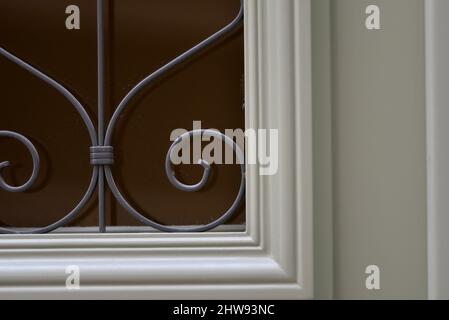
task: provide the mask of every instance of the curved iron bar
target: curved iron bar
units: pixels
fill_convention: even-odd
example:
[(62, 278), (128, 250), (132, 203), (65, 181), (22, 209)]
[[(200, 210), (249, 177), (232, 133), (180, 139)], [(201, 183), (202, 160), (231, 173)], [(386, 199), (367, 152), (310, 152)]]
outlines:
[(80, 115), (84, 122), (88, 130), (92, 145), (97, 145), (97, 137), (95, 128), (86, 110), (75, 96), (63, 86), (56, 81), (37, 69), (6, 50), (0, 46), (0, 54), (24, 69), (31, 73), (45, 82), (54, 88), (62, 94), (75, 108)]
[(105, 167), (105, 173), (112, 192), (119, 203), (125, 209), (138, 220), (142, 223), (164, 232), (204, 232), (215, 228), (226, 222), (237, 210), (244, 196), (245, 190), (245, 171), (244, 154), (237, 144), (231, 139), (218, 131), (212, 130), (195, 130), (185, 133), (176, 139), (168, 151), (165, 164), (165, 168), (168, 179), (175, 187), (182, 191), (193, 192), (200, 190), (206, 185), (210, 172), (210, 164), (203, 160), (200, 160), (200, 163), (205, 169), (203, 176), (199, 184), (193, 185), (185, 185), (177, 180), (172, 165), (171, 158), (175, 147), (185, 139), (196, 136), (207, 136), (225, 140), (226, 144), (232, 147), (240, 164), (241, 170), (241, 178), (240, 187), (236, 198), (230, 208), (217, 219), (210, 223), (204, 225), (188, 227), (166, 226), (149, 219), (144, 216), (132, 207), (124, 197), (118, 188), (114, 180), (110, 167)]
[[(64, 96), (75, 108), (80, 115), (84, 122), (88, 131), (92, 145), (96, 146), (98, 141), (95, 128), (86, 110), (75, 96), (63, 86), (36, 68), (1, 47), (0, 48), (0, 54), (45, 82), (54, 88)], [(74, 208), (71, 212), (58, 221), (48, 226), (40, 228), (35, 228), (31, 230), (22, 231), (11, 228), (0, 228), (0, 234), (31, 234), (48, 233), (65, 225), (74, 219), (91, 198), (96, 188), (99, 171), (98, 167), (94, 167), (92, 173), (92, 177), (86, 192), (80, 202)], [(18, 134), (4, 131), (2, 135), (18, 139), (26, 145), (30, 151), (33, 157), (33, 163), (34, 167), (31, 179), (23, 186), (18, 189), (8, 186), (2, 179), (0, 183), (3, 189), (13, 192), (19, 192), (27, 190), (35, 181), (37, 177), (39, 169), (39, 160), (37, 151), (29, 140)], [(0, 169), (6, 167), (10, 163), (4, 162), (0, 164)]]
[(242, 22), (244, 13), (243, 0), (240, 0), (240, 8), (238, 13), (232, 22), (211, 36), (190, 49), (174, 59), (148, 76), (140, 82), (131, 90), (127, 94), (120, 103), (114, 113), (108, 125), (105, 137), (105, 145), (110, 145), (112, 141), (112, 135), (119, 117), (129, 104), (130, 101), (143, 89), (147, 86), (152, 84), (159, 78), (177, 66), (193, 57), (204, 49), (215, 43), (225, 36), (234, 31), (240, 24)]
[(176, 177), (174, 169), (173, 171), (172, 160), (174, 151), (176, 146), (185, 141), (190, 141), (190, 138), (207, 136), (208, 137), (212, 137), (216, 139), (222, 140), (233, 149), (237, 156), (238, 161), (241, 165), (241, 169), (243, 176), (245, 172), (244, 159), (244, 154), (238, 145), (230, 138), (216, 130), (205, 129), (201, 130), (195, 130), (185, 133), (177, 138), (173, 143), (167, 153), (165, 164), (165, 170), (168, 179), (173, 186), (182, 191), (189, 192), (195, 192), (201, 190), (207, 183), (211, 170), (210, 164), (207, 161), (200, 159), (198, 164), (204, 167), (204, 172), (201, 181), (194, 185), (188, 185), (181, 183)]
[[(243, 0), (240, 0), (240, 8), (238, 13), (232, 22), (214, 34), (160, 68), (145, 78), (134, 87), (128, 93), (120, 103), (114, 113), (107, 128), (105, 136), (105, 145), (110, 145), (112, 141), (113, 133), (120, 116), (129, 104), (130, 101), (142, 90), (153, 83), (163, 75), (182, 63), (193, 57), (204, 49), (218, 41), (223, 37), (236, 29), (240, 24), (243, 19), (244, 11)], [(164, 232), (203, 232), (213, 229), (227, 221), (236, 211), (244, 195), (245, 189), (245, 167), (243, 153), (233, 140), (223, 135), (228, 145), (230, 140), (235, 152), (241, 157), (242, 178), (238, 195), (231, 207), (218, 219), (208, 224), (199, 226), (189, 227), (181, 227), (167, 226), (160, 224), (145, 217), (131, 206), (121, 193), (116, 184), (110, 166), (105, 166), (104, 169), (107, 181), (114, 196), (121, 206), (142, 223)], [(177, 188), (183, 191), (193, 192), (199, 190), (204, 187), (210, 174), (210, 165), (205, 161), (201, 159), (200, 163), (205, 169), (202, 180), (196, 185), (190, 186), (183, 184), (177, 180), (171, 168), (170, 155), (173, 149), (182, 140), (176, 140), (170, 149), (166, 161), (166, 171), (169, 181)], [(210, 130), (201, 130), (199, 134), (214, 132)], [(187, 134), (195, 135), (199, 133), (194, 131)]]
[(32, 142), (22, 135), (14, 132), (8, 131), (0, 131), (0, 137), (6, 137), (15, 139), (21, 142), (29, 151), (32, 157), (33, 166), (33, 170), (31, 176), (26, 183), (20, 186), (16, 187), (9, 185), (4, 179), (1, 174), (2, 169), (10, 166), (10, 161), (5, 161), (0, 163), (0, 188), (4, 189), (5, 191), (17, 193), (26, 191), (30, 189), (35, 182), (38, 177), (40, 169), (40, 158), (38, 153)]
[(86, 205), (91, 198), (97, 186), (98, 172), (98, 167), (94, 167), (92, 177), (89, 186), (82, 199), (74, 208), (71, 212), (58, 221), (52, 224), (45, 227), (39, 228), (35, 228), (31, 230), (19, 230), (17, 229), (0, 227), (0, 234), (39, 234), (48, 233), (62, 227), (66, 225), (75, 219)]
[[(224, 137), (227, 144), (232, 146), (241, 162), (241, 169), (242, 177), (239, 192), (232, 206), (218, 219), (206, 225), (193, 227), (171, 227), (162, 225), (148, 219), (136, 211), (121, 194), (114, 180), (110, 166), (113, 161), (112, 147), (109, 147), (116, 124), (119, 117), (134, 96), (138, 94), (144, 87), (151, 84), (161, 76), (192, 57), (238, 27), (243, 18), (243, 0), (240, 0), (240, 9), (238, 14), (232, 22), (202, 42), (179, 56), (138, 83), (125, 97), (118, 106), (111, 119), (103, 140), (102, 133), (102, 119), (99, 119), (99, 136), (97, 136), (95, 128), (85, 109), (76, 97), (63, 86), (56, 81), (37, 69), (0, 46), (0, 54), (36, 76), (60, 92), (75, 108), (81, 116), (87, 128), (92, 143), (91, 154), (91, 162), (93, 169), (91, 181), (82, 199), (71, 212), (58, 221), (48, 226), (25, 231), (9, 228), (0, 227), (0, 234), (23, 234), (48, 233), (67, 224), (75, 218), (91, 198), (98, 184), (100, 175), (104, 171), (109, 186), (118, 202), (137, 219), (143, 223), (165, 232), (200, 232), (212, 229), (220, 225), (230, 218), (237, 209), (244, 195), (245, 185), (245, 172), (244, 157), (242, 152), (232, 139), (211, 130), (192, 131), (186, 134), (193, 136), (199, 134), (219, 135)], [(23, 186), (17, 187), (9, 186), (0, 175), (0, 187), (8, 191), (17, 192), (28, 190), (36, 180), (39, 172), (40, 164), (38, 152), (30, 141), (22, 135), (8, 131), (0, 131), (0, 135), (17, 139), (26, 145), (31, 153), (33, 160), (33, 172), (31, 177)], [(207, 182), (210, 172), (210, 165), (205, 161), (201, 160), (200, 164), (206, 169), (200, 184), (190, 186), (183, 184), (177, 180), (172, 169), (170, 157), (174, 147), (182, 141), (182, 136), (173, 143), (169, 150), (166, 161), (166, 171), (169, 181), (180, 190), (193, 192), (202, 189)], [(103, 34), (98, 34), (99, 51), (102, 51)], [(99, 69), (99, 84), (103, 82), (102, 65)], [(1, 162), (0, 170), (8, 166), (10, 162)], [(103, 1), (98, 0), (98, 9), (102, 8)], [(99, 85), (99, 98), (102, 98), (102, 89)], [(101, 19), (98, 23), (99, 27), (104, 22), (99, 12)], [(99, 62), (102, 58), (102, 52), (99, 52)], [(102, 103), (99, 103), (99, 110), (102, 111)]]
[(186, 133), (177, 138), (173, 143), (168, 152), (165, 163), (165, 168), (168, 179), (174, 186), (180, 190), (189, 192), (198, 191), (206, 185), (210, 170), (210, 164), (203, 160), (200, 160), (201, 165), (205, 168), (205, 172), (199, 184), (192, 186), (184, 185), (176, 179), (172, 166), (171, 157), (175, 146), (182, 142), (185, 138), (200, 135), (212, 136), (216, 138), (223, 139), (227, 145), (231, 146), (236, 154), (240, 164), (241, 172), (240, 188), (236, 198), (229, 209), (217, 219), (205, 225), (189, 227), (167, 226), (158, 223), (145, 217), (130, 205), (118, 188), (116, 184), (110, 167), (105, 167), (106, 178), (113, 194), (122, 207), (126, 210), (142, 223), (164, 232), (204, 232), (215, 228), (224, 223), (237, 211), (245, 193), (245, 168), (244, 155), (242, 151), (236, 143), (232, 139), (217, 131), (211, 130), (195, 130)]

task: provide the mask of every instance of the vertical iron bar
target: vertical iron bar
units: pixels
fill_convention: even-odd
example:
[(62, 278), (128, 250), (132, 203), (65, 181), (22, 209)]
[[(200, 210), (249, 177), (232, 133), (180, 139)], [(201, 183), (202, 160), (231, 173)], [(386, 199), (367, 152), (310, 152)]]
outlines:
[[(105, 70), (104, 63), (105, 65), (104, 50), (104, 0), (97, 0), (97, 54), (98, 62), (97, 60), (98, 69), (97, 73), (98, 77), (98, 141), (100, 146), (104, 146), (104, 105), (105, 99), (104, 88), (105, 76), (104, 74)], [(99, 166), (98, 194), (99, 202), (99, 231), (103, 233), (106, 232), (105, 202), (105, 185), (104, 166)]]

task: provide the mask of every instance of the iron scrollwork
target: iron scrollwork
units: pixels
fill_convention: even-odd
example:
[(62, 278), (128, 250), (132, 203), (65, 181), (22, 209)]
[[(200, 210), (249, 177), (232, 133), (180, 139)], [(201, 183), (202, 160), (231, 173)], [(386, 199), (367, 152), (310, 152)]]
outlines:
[[(0, 54), (37, 77), (51, 86), (64, 96), (73, 106), (81, 117), (88, 131), (91, 142), (90, 153), (90, 161), (93, 167), (91, 181), (81, 201), (65, 216), (60, 220), (48, 226), (25, 231), (12, 228), (6, 228), (0, 227), (0, 234), (48, 233), (68, 224), (76, 218), (92, 197), (97, 189), (99, 201), (99, 232), (106, 232), (104, 204), (105, 181), (119, 204), (130, 214), (143, 224), (164, 232), (202, 232), (210, 230), (226, 222), (236, 211), (244, 196), (245, 188), (245, 173), (244, 154), (237, 144), (231, 139), (213, 130), (200, 130), (188, 132), (174, 141), (167, 154), (165, 168), (168, 179), (173, 186), (182, 191), (193, 192), (201, 190), (207, 183), (211, 169), (210, 164), (203, 160), (199, 163), (204, 167), (203, 177), (200, 182), (194, 185), (187, 185), (180, 182), (176, 177), (173, 170), (170, 156), (175, 146), (181, 142), (183, 138), (199, 135), (213, 136), (224, 140), (227, 145), (233, 148), (241, 165), (241, 180), (239, 192), (232, 206), (216, 220), (206, 225), (187, 227), (168, 226), (160, 224), (146, 217), (131, 206), (120, 191), (115, 181), (111, 167), (114, 162), (114, 155), (112, 143), (114, 130), (119, 118), (135, 96), (142, 90), (151, 85), (162, 76), (215, 43), (238, 28), (243, 20), (244, 13), (243, 0), (240, 0), (240, 9), (234, 20), (220, 30), (149, 75), (132, 88), (119, 104), (112, 116), (106, 129), (104, 119), (104, 0), (97, 0), (98, 79), (98, 110), (99, 114), (98, 125), (96, 129), (85, 108), (77, 98), (67, 89), (55, 80), (0, 46)], [(11, 164), (7, 161), (0, 163), (0, 188), (9, 192), (23, 192), (29, 190), (38, 178), (40, 166), (40, 158), (37, 150), (31, 141), (19, 133), (8, 131), (0, 131), (0, 137), (16, 139), (26, 146), (31, 155), (33, 163), (33, 170), (30, 179), (21, 186), (11, 186), (3, 178), (1, 174), (2, 170)]]

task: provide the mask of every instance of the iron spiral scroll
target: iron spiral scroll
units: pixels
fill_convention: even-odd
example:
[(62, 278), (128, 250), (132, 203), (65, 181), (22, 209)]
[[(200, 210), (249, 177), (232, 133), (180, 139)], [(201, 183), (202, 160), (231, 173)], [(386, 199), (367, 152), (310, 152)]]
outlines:
[[(204, 169), (203, 177), (200, 182), (194, 185), (187, 185), (180, 182), (176, 177), (172, 167), (171, 154), (175, 146), (182, 142), (182, 138), (200, 135), (212, 136), (222, 139), (229, 146), (233, 148), (241, 167), (241, 179), (238, 194), (231, 207), (216, 220), (208, 224), (189, 227), (168, 226), (160, 224), (148, 218), (134, 208), (124, 197), (115, 181), (111, 167), (114, 163), (113, 133), (118, 120), (133, 98), (145, 88), (151, 85), (161, 77), (179, 65), (187, 61), (202, 51), (234, 31), (240, 26), (244, 16), (243, 0), (240, 0), (240, 7), (237, 16), (227, 25), (209, 37), (185, 52), (143, 79), (129, 91), (117, 107), (106, 128), (104, 118), (104, 0), (97, 0), (98, 79), (98, 109), (99, 113), (97, 129), (81, 102), (64, 86), (44, 73), (0, 46), (0, 54), (54, 88), (68, 100), (78, 113), (82, 119), (90, 137), (90, 162), (92, 166), (92, 173), (90, 182), (83, 197), (75, 207), (61, 219), (48, 226), (24, 230), (0, 227), (0, 234), (36, 234), (47, 233), (67, 225), (80, 215), (83, 209), (98, 189), (99, 205), (99, 232), (106, 232), (104, 205), (105, 186), (108, 185), (118, 203), (130, 214), (143, 224), (164, 232), (203, 232), (213, 229), (227, 221), (237, 210), (244, 196), (245, 190), (245, 173), (244, 154), (237, 144), (230, 138), (214, 130), (196, 130), (188, 132), (176, 139), (168, 150), (165, 163), (165, 171), (168, 179), (173, 186), (182, 191), (189, 192), (195, 192), (201, 190), (207, 183), (211, 169), (210, 164), (203, 160), (199, 161)], [(14, 139), (23, 144), (28, 150), (32, 158), (33, 168), (31, 176), (22, 186), (11, 186), (3, 179), (2, 170), (10, 165), (9, 161), (0, 162), (0, 188), (9, 192), (23, 192), (29, 190), (33, 185), (38, 177), (40, 168), (40, 159), (38, 151), (30, 140), (19, 133), (10, 131), (0, 131), (0, 138), (9, 138)]]

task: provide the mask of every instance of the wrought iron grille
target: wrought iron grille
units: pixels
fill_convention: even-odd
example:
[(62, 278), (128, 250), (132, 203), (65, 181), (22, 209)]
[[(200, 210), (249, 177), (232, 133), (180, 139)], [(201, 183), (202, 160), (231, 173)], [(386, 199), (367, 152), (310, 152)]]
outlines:
[[(237, 144), (230, 138), (214, 130), (194, 130), (186, 133), (176, 139), (168, 150), (165, 162), (165, 171), (168, 179), (173, 186), (182, 191), (189, 192), (195, 192), (201, 190), (207, 184), (211, 171), (211, 165), (205, 160), (199, 161), (204, 170), (203, 175), (199, 183), (192, 185), (183, 184), (176, 178), (171, 159), (171, 155), (175, 147), (185, 139), (200, 136), (218, 137), (234, 150), (241, 166), (241, 176), (240, 187), (236, 198), (230, 208), (213, 222), (203, 225), (184, 227), (163, 225), (148, 218), (133, 207), (123, 195), (114, 178), (111, 167), (114, 163), (113, 133), (118, 120), (133, 98), (146, 87), (151, 85), (161, 77), (179, 65), (186, 62), (230, 33), (240, 26), (244, 16), (243, 0), (240, 0), (240, 9), (234, 20), (217, 32), (185, 52), (143, 79), (129, 91), (116, 108), (108, 124), (105, 120), (104, 92), (105, 88), (105, 19), (104, 0), (97, 0), (97, 13), (98, 99), (98, 122), (96, 127), (81, 102), (66, 88), (60, 83), (2, 47), (0, 47), (0, 54), (54, 88), (67, 99), (79, 114), (88, 132), (91, 144), (90, 151), (90, 162), (93, 167), (90, 183), (83, 197), (73, 209), (61, 219), (48, 226), (25, 231), (12, 228), (0, 227), (0, 234), (35, 234), (48, 233), (67, 225), (77, 217), (97, 191), (98, 197), (99, 232), (106, 233), (105, 202), (105, 191), (108, 186), (117, 202), (131, 215), (143, 224), (163, 232), (205, 232), (223, 224), (236, 212), (245, 194), (245, 173), (244, 154)], [(9, 131), (0, 131), (0, 137), (16, 139), (26, 147), (31, 155), (33, 166), (31, 177), (23, 185), (13, 186), (7, 183), (1, 174), (1, 170), (11, 165), (9, 161), (0, 162), (0, 188), (9, 192), (23, 192), (29, 190), (33, 185), (38, 177), (40, 169), (40, 157), (36, 148), (30, 140), (20, 133)]]

